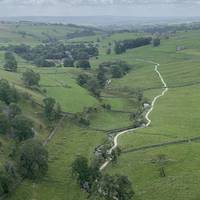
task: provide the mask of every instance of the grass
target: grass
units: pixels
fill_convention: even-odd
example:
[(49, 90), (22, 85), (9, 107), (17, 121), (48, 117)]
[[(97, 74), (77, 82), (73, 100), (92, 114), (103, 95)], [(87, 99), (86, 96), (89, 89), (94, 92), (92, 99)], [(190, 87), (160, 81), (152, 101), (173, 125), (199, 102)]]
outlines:
[(111, 95), (111, 97), (104, 97), (103, 100), (104, 103), (107, 104), (111, 105), (112, 110), (124, 111), (131, 112), (129, 111), (133, 110), (134, 99), (128, 99), (121, 97), (117, 97), (115, 98), (114, 96), (114, 99)]
[[(176, 146), (172, 146), (159, 149), (145, 151), (134, 153), (123, 154), (120, 158), (120, 160), (117, 165), (111, 166), (106, 170), (111, 174), (118, 174), (127, 175), (132, 181), (134, 189), (136, 194), (134, 199), (138, 200), (145, 199), (143, 200), (151, 199), (160, 200), (161, 198), (165, 200), (169, 200), (174, 199), (178, 200), (189, 199), (198, 199), (199, 194), (198, 183), (200, 179), (198, 166), (200, 162), (199, 157), (199, 151), (200, 143), (192, 143), (190, 144), (180, 145)], [(166, 177), (161, 178), (159, 174), (159, 164), (153, 164), (152, 160), (157, 158), (157, 156), (163, 154), (167, 156), (167, 162), (164, 166)]]
[(86, 199), (87, 194), (80, 190), (74, 179), (71, 175), (71, 165), (77, 155), (83, 155), (91, 159), (93, 157), (93, 153), (94, 149), (98, 144), (102, 143), (105, 138), (105, 135), (99, 132), (91, 131), (74, 126), (69, 124), (65, 122), (59, 132), (48, 145), (49, 157), (49, 168), (47, 176), (43, 180), (39, 182), (33, 183), (29, 181), (25, 181), (9, 199), (14, 200), (46, 199), (52, 199), (56, 200), (65, 199), (75, 200), (79, 199), (82, 200)]
[(120, 113), (109, 111), (111, 112), (105, 111), (101, 111), (91, 116), (91, 123), (90, 127), (96, 129), (105, 130), (109, 130), (119, 128), (123, 128), (132, 125), (133, 123), (134, 122), (129, 119), (130, 118), (130, 114), (128, 113)]
[[(98, 102), (95, 98), (91, 96), (87, 90), (81, 87), (77, 84), (75, 79), (79, 73), (83, 73), (78, 69), (74, 69), (70, 68), (69, 69), (61, 68), (52, 68), (48, 69), (44, 68), (37, 68), (29, 63), (18, 57), (17, 58), (19, 67), (18, 73), (14, 73), (10, 72), (0, 69), (0, 78), (6, 78), (10, 83), (14, 84), (16, 88), (23, 92), (25, 92), (32, 96), (33, 99), (40, 103), (41, 103), (45, 96), (50, 96), (56, 99), (60, 104), (63, 110), (62, 111), (75, 113), (76, 112), (81, 112), (85, 107), (94, 106), (98, 104)], [(41, 87), (47, 91), (46, 94), (44, 94), (25, 88), (22, 79), (22, 74), (27, 68), (31, 68), (36, 72), (40, 73), (41, 79), (40, 83)], [(2, 64), (4, 60), (3, 54), (5, 53), (1, 52), (0, 57)]]
[[(167, 94), (156, 103), (154, 111), (150, 115), (152, 122), (149, 128), (139, 130), (133, 133), (126, 134), (120, 137), (119, 144), (122, 149), (126, 149), (161, 143), (195, 136), (199, 136), (200, 128), (199, 122), (200, 118), (199, 113), (199, 103), (200, 99), (198, 82), (200, 69), (197, 59), (198, 54), (188, 55), (185, 51), (176, 53), (174, 49), (177, 45), (187, 45), (188, 49), (190, 46), (198, 52), (197, 31), (189, 34), (184, 33), (184, 40), (179, 38), (182, 33), (168, 41), (164, 41), (160, 47), (150, 51), (148, 48), (135, 51), (135, 55), (155, 60), (161, 63), (160, 70), (165, 80), (170, 88)], [(133, 183), (136, 193), (135, 200), (160, 199), (166, 200), (173, 199), (198, 199), (199, 191), (197, 186), (200, 179), (199, 174), (199, 169), (196, 167), (200, 161), (198, 156), (199, 152), (199, 143), (188, 143), (190, 144), (177, 145), (155, 149), (132, 153), (122, 154), (117, 164), (106, 169), (105, 173), (127, 175)], [(165, 166), (166, 177), (162, 179), (159, 175), (159, 165), (152, 164), (151, 160), (156, 158), (159, 154), (163, 154), (167, 156), (168, 161)], [(150, 99), (155, 95), (160, 93), (160, 90), (147, 90), (144, 95)], [(143, 73), (144, 77), (144, 84), (147, 78), (149, 88), (156, 85), (154, 81)], [(144, 72), (148, 71), (147, 67), (144, 67)]]
[[(200, 110), (199, 77), (200, 73), (199, 60), (200, 44), (199, 35), (200, 31), (191, 31), (187, 32), (178, 32), (168, 40), (162, 39), (159, 47), (153, 48), (151, 45), (127, 51), (125, 54), (117, 55), (113, 53), (110, 55), (106, 55), (106, 50), (109, 42), (113, 43), (114, 40), (120, 40), (134, 38), (142, 35), (127, 33), (115, 34), (108, 37), (102, 37), (100, 44), (100, 55), (98, 59), (94, 58), (90, 60), (94, 69), (98, 67), (99, 63), (112, 60), (125, 60), (133, 67), (127, 75), (120, 79), (113, 79), (108, 88), (103, 91), (102, 103), (107, 103), (111, 105), (113, 110), (132, 111), (136, 110), (135, 98), (128, 94), (124, 95), (124, 90), (132, 91), (138, 88), (143, 89), (146, 100), (152, 100), (154, 96), (160, 94), (162, 86), (158, 76), (154, 70), (154, 65), (147, 62), (136, 60), (139, 58), (147, 60), (152, 60), (161, 64), (159, 69), (170, 88), (167, 94), (158, 100), (153, 111), (150, 116), (152, 123), (150, 127), (133, 133), (126, 134), (120, 137), (119, 141), (119, 145), (123, 150), (142, 146), (198, 136), (200, 129)], [(134, 189), (136, 193), (135, 200), (169, 200), (174, 199), (179, 200), (194, 199), (198, 199), (200, 194), (198, 185), (200, 178), (198, 167), (200, 163), (199, 154), (199, 143), (189, 143), (187, 144), (177, 145), (143, 151), (139, 152), (123, 154), (119, 157), (118, 163), (114, 165), (110, 165), (105, 171), (105, 173), (127, 175), (133, 184)], [(84, 200), (88, 197), (84, 192), (80, 190), (76, 183), (71, 176), (70, 169), (71, 164), (77, 155), (81, 154), (92, 160), (94, 148), (103, 142), (106, 138), (105, 133), (75, 126), (66, 121), (63, 125), (59, 132), (53, 139), (48, 146), (49, 154), (49, 170), (47, 176), (41, 181), (34, 183), (30, 181), (25, 181), (8, 200), (27, 200), (31, 199), (40, 200), (47, 199), (60, 200), (64, 199), (75, 200)], [(47, 90), (47, 95), (55, 98), (61, 104), (63, 111), (74, 112), (81, 112), (85, 106), (96, 106), (100, 103), (84, 89), (78, 86), (75, 79), (78, 74), (83, 72), (78, 69), (66, 68), (37, 68), (17, 57), (20, 68), (19, 72), (23, 72), (25, 68), (32, 68), (41, 74), (41, 86)], [(93, 115), (91, 121), (91, 128), (102, 129), (107, 129), (120, 128), (131, 124), (128, 113), (120, 113), (100, 111)], [(28, 25), (22, 25), (18, 30), (24, 30), (43, 39), (44, 39), (44, 32), (62, 39), (66, 29), (60, 26), (56, 32), (54, 27), (41, 25), (36, 27)], [(5, 77), (11, 82), (15, 84), (17, 89), (28, 92), (40, 102), (44, 98), (45, 94), (39, 94), (24, 87), (22, 82), (20, 73), (12, 73), (0, 70), (0, 77)], [(159, 154), (163, 154), (167, 156), (167, 161), (164, 167), (166, 172), (166, 177), (162, 179), (159, 175), (159, 165), (151, 163)], [(14, 43), (26, 41), (15, 33), (11, 32), (7, 39), (2, 40), (5, 45), (9, 42)], [(38, 126), (40, 122), (43, 123), (38, 116), (34, 114), (33, 109), (24, 104), (24, 109), (28, 113), (33, 113), (30, 117), (33, 118)], [(79, 38), (78, 41), (86, 40), (88, 41), (95, 40), (96, 37)], [(26, 38), (32, 45), (36, 44), (38, 41), (32, 38)], [(186, 46), (185, 50), (177, 52), (176, 46)], [(0, 38), (8, 31), (8, 27), (3, 27), (2, 34)], [(0, 64), (3, 65), (3, 52), (0, 56)], [(5, 158), (3, 152), (0, 156), (2, 162)], [(42, 133), (41, 140), (45, 137), (47, 133)], [(8, 39), (13, 36), (12, 40)], [(2, 139), (6, 143), (6, 139)]]

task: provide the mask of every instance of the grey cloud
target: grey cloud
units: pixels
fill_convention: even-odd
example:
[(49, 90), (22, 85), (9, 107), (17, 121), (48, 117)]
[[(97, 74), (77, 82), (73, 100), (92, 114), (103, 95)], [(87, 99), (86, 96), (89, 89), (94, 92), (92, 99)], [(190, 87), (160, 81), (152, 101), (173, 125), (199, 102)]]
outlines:
[(200, 4), (200, 0), (0, 0), (0, 4), (15, 5), (50, 5), (57, 4), (74, 5), (94, 6), (109, 5), (145, 5), (164, 4)]

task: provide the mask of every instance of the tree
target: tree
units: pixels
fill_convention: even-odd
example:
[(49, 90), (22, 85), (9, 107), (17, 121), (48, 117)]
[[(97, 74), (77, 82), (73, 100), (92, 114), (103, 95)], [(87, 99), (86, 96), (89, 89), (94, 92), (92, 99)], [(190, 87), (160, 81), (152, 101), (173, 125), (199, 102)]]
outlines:
[(112, 149), (111, 156), (112, 162), (115, 163), (117, 162), (118, 158), (119, 157), (121, 153), (121, 149), (118, 147), (116, 148), (113, 150)]
[(123, 176), (115, 175), (116, 176), (104, 175), (100, 180), (94, 184), (93, 190), (96, 196), (98, 196), (102, 197), (107, 200), (116, 200), (114, 199), (123, 200), (130, 200), (134, 195), (134, 191), (133, 191), (131, 182), (129, 181), (127, 177)]
[(115, 45), (114, 49), (116, 54), (120, 54), (126, 52), (126, 50), (135, 48), (143, 46), (148, 45), (151, 43), (152, 39), (151, 37), (140, 37), (142, 38), (131, 39), (120, 41), (115, 42)]
[(85, 51), (81, 49), (77, 54), (77, 60), (88, 60), (90, 57), (90, 55)]
[(21, 110), (19, 106), (15, 103), (11, 103), (9, 106), (8, 111), (8, 115), (10, 119), (12, 119), (16, 117), (14, 116), (21, 114), (22, 111)]
[(8, 132), (10, 128), (10, 124), (8, 118), (4, 113), (0, 113), (0, 134), (6, 134)]
[(123, 75), (123, 73), (119, 65), (113, 65), (112, 68), (112, 77), (115, 78), (121, 78)]
[(90, 69), (91, 67), (90, 62), (87, 60), (79, 60), (76, 65), (78, 67), (76, 68)]
[(106, 74), (106, 70), (99, 70), (98, 75), (97, 73), (97, 78), (99, 82), (99, 83), (102, 88), (105, 87), (107, 80), (107, 78), (105, 74)]
[(7, 163), (4, 164), (4, 168), (8, 175), (13, 178), (17, 179), (18, 178), (18, 174), (16, 166), (17, 165), (13, 164), (15, 163), (9, 160), (5, 162)]
[(98, 81), (94, 78), (92, 78), (88, 80), (87, 85), (88, 90), (95, 96), (98, 97), (100, 96), (100, 85)]
[(39, 142), (35, 140), (27, 140), (22, 146), (19, 153), (18, 163), (19, 171), (21, 175), (23, 178), (36, 179), (41, 178), (47, 173), (48, 167), (48, 153), (44, 146)]
[(77, 180), (81, 186), (83, 186), (85, 182), (89, 182), (90, 180), (90, 174), (88, 165), (88, 161), (87, 158), (86, 158), (82, 156), (78, 156), (72, 164), (72, 174), (76, 176), (77, 178)]
[(1, 169), (0, 172), (0, 196), (4, 194), (7, 194), (12, 191), (13, 187), (12, 187), (14, 183), (14, 181), (13, 177), (10, 176), (9, 173), (8, 174), (5, 170)]
[(110, 49), (112, 48), (108, 48), (106, 52), (107, 55), (110, 55), (112, 50)]
[(39, 84), (40, 79), (40, 75), (39, 73), (35, 73), (32, 69), (29, 69), (25, 71), (22, 76), (23, 76), (22, 79), (24, 82), (24, 84), (30, 87), (33, 86), (38, 86)]
[(117, 199), (120, 200), (129, 200), (134, 196), (134, 192), (132, 188), (132, 184), (129, 180), (128, 177), (124, 176), (118, 176), (116, 182), (117, 186), (118, 184), (117, 193)]
[(5, 62), (4, 66), (5, 70), (15, 72), (17, 71), (17, 62), (14, 56), (11, 52), (6, 52), (4, 56), (5, 58)]
[(18, 100), (18, 96), (17, 92), (15, 88), (10, 86), (7, 80), (3, 79), (1, 79), (0, 82), (0, 100), (6, 103), (6, 104), (10, 104), (12, 102), (16, 102)]
[(39, 67), (55, 67), (55, 63), (51, 61), (49, 61), (42, 57), (36, 57), (34, 60), (34, 64), (38, 66)]
[(77, 79), (78, 84), (81, 86), (85, 85), (87, 82), (89, 78), (90, 77), (86, 74), (80, 74)]
[(117, 196), (117, 188), (118, 186), (116, 185), (116, 181), (114, 176), (106, 175), (104, 175), (97, 184), (97, 186), (95, 186), (95, 188), (96, 192), (95, 190), (96, 195), (102, 197), (107, 200), (113, 200), (118, 198), (116, 198)]
[(160, 45), (160, 39), (159, 38), (155, 38), (154, 40), (153, 38), (153, 46), (156, 47)]
[(32, 129), (33, 125), (33, 122), (29, 119), (26, 117), (22, 115), (18, 115), (12, 120), (11, 125), (13, 129), (14, 137), (19, 141), (27, 140), (28, 139), (33, 137), (34, 135), (34, 133)]
[(60, 119), (62, 111), (61, 107), (59, 103), (56, 103), (55, 110), (55, 117), (56, 119)]
[(158, 165), (160, 173), (160, 177), (165, 177), (166, 175), (165, 170), (165, 166), (168, 161), (167, 157), (165, 157), (167, 156), (163, 154), (159, 154), (154, 162)]
[(97, 44), (98, 43), (101, 41), (99, 37), (96, 39)]
[(46, 118), (50, 121), (55, 119), (55, 114), (56, 114), (54, 109), (56, 102), (54, 98), (48, 97), (43, 100), (44, 104), (44, 114)]
[(103, 82), (103, 86), (104, 85), (107, 78), (106, 79), (106, 75), (109, 76), (107, 75), (111, 74), (113, 78), (120, 78), (125, 75), (131, 69), (130, 65), (125, 62), (126, 61), (116, 60), (118, 61), (108, 62), (104, 62), (99, 65), (99, 67), (98, 71), (97, 78), (100, 82), (101, 86)]
[(74, 67), (74, 60), (71, 58), (65, 58), (63, 63), (64, 67)]
[(122, 42), (115, 42), (114, 50), (116, 54), (120, 54), (126, 52), (126, 50)]

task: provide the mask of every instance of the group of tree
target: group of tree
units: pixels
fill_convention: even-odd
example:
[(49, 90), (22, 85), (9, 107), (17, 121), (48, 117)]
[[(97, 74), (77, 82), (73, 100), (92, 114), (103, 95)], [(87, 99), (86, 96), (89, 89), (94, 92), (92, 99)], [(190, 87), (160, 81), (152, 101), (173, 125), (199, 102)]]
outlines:
[(120, 78), (124, 76), (126, 74), (127, 74), (130, 69), (130, 65), (125, 62), (126, 61), (117, 60), (119, 61), (105, 62), (104, 62), (99, 65), (98, 74), (99, 80), (101, 80), (101, 82), (105, 84), (105, 75), (108, 74), (106, 75), (110, 74), (112, 78)]
[(51, 97), (48, 97), (43, 100), (44, 106), (44, 115), (46, 119), (50, 122), (50, 121), (54, 121), (60, 118), (61, 116), (61, 108), (59, 103), (58, 102), (57, 104), (55, 99)]
[(82, 156), (78, 156), (72, 164), (72, 174), (76, 179), (81, 188), (85, 189), (87, 192), (91, 192), (92, 186), (94, 181), (100, 177), (101, 175), (99, 171), (98, 166), (89, 166), (87, 158), (86, 158)]
[[(1, 166), (0, 171), (0, 196), (12, 192), (17, 185), (21, 180), (25, 178), (34, 179), (43, 177), (46, 173), (48, 168), (48, 154), (43, 145), (40, 143), (32, 139), (34, 136), (33, 121), (27, 117), (23, 115), (22, 110), (16, 102), (16, 98), (9, 98), (9, 102), (7, 96), (13, 97), (12, 92), (8, 92), (11, 88), (7, 81), (1, 79), (0, 84), (0, 90), (2, 105), (0, 109), (0, 135), (7, 135), (7, 138), (14, 139), (15, 141), (15, 146), (9, 155), (9, 160), (5, 164), (5, 166)], [(2, 103), (5, 102), (5, 104)]]
[(18, 101), (19, 97), (19, 94), (18, 94), (16, 89), (12, 86), (11, 86), (7, 80), (3, 79), (1, 79), (0, 82), (0, 100), (4, 102), (8, 105), (13, 102), (13, 103)]
[(33, 125), (33, 121), (28, 118), (22, 114), (22, 112), (20, 108), (17, 104), (13, 103), (11, 103), (7, 108), (7, 109), (1, 112), (0, 115), (0, 134), (7, 134), (11, 137), (15, 139), (16, 141), (20, 142), (34, 137)]
[(48, 153), (44, 146), (39, 142), (36, 140), (32, 140), (32, 139), (24, 142), (21, 147), (20, 146), (18, 150), (15, 150), (15, 157), (7, 161), (6, 162), (0, 169), (0, 197), (7, 194), (12, 193), (13, 191), (22, 180), (26, 178), (29, 179), (33, 180), (40, 179), (45, 176), (48, 170)]
[(88, 192), (90, 197), (93, 198), (101, 198), (109, 200), (113, 200), (117, 199), (122, 200), (129, 200), (134, 196), (134, 192), (132, 188), (132, 184), (126, 176), (121, 176), (117, 175), (113, 176), (107, 175), (102, 175), (99, 169), (99, 165), (93, 162), (91, 166), (88, 165), (88, 161), (85, 157), (79, 156), (75, 159), (75, 160), (72, 165), (72, 175), (75, 176), (77, 181), (81, 188)]
[[(31, 47), (27, 45), (22, 44), (20, 45), (11, 45), (2, 49), (7, 50), (15, 53), (22, 57), (24, 59), (31, 62), (40, 67), (54, 67), (55, 65), (55, 60), (64, 60), (64, 66), (67, 67), (73, 67), (75, 62), (77, 62), (88, 61), (90, 57), (95, 57), (99, 55), (98, 49), (94, 44), (90, 43), (82, 43), (78, 44), (64, 45), (63, 43), (57, 42), (52, 42), (54, 43), (50, 43), (39, 45), (35, 47)], [(88, 66), (84, 67), (82, 68), (88, 68)]]
[(29, 69), (25, 71), (22, 76), (22, 80), (23, 80), (25, 85), (29, 87), (38, 86), (39, 86), (40, 76), (40, 74), (35, 72), (31, 69)]
[(71, 39), (79, 37), (92, 36), (96, 35), (96, 34), (93, 30), (87, 29), (83, 29), (85, 30), (81, 30), (70, 33), (67, 34), (67, 39)]
[(116, 41), (115, 43), (114, 50), (116, 54), (120, 54), (126, 52), (126, 50), (136, 48), (147, 45), (151, 44), (152, 38), (150, 37), (140, 37), (142, 38), (131, 39), (120, 41)]
[(147, 99), (144, 98), (144, 95), (142, 90), (140, 89), (135, 89), (131, 94), (132, 98), (136, 99), (134, 101), (136, 105), (137, 109), (133, 112), (130, 115), (130, 120), (133, 121), (133, 124), (135, 128), (140, 127), (145, 124), (146, 124), (146, 120), (143, 115), (143, 114), (146, 109), (144, 106), (144, 104), (147, 104), (147, 106), (150, 106), (150, 104)]
[(105, 174), (107, 175), (102, 176), (102, 178), (94, 184), (93, 189), (94, 193), (91, 195), (99, 197), (106, 200), (117, 200), (115, 199), (122, 200), (130, 200), (133, 198), (134, 194), (134, 192), (132, 188), (132, 184), (129, 180), (127, 176), (114, 175), (114, 176), (109, 175)]
[(81, 86), (85, 88), (92, 93), (95, 97), (99, 97), (100, 96), (101, 86), (98, 80), (94, 75), (94, 77), (90, 75), (86, 74), (80, 74), (77, 78), (77, 83)]
[(24, 178), (32, 179), (36, 179), (41, 178), (47, 173), (48, 167), (48, 153), (44, 146), (39, 141), (35, 140), (27, 140), (21, 147), (19, 152), (18, 161), (18, 166), (20, 175)]
[(5, 60), (4, 69), (8, 71), (15, 72), (17, 71), (17, 62), (14, 55), (12, 54), (14, 53), (12, 53), (8, 51), (7, 53), (6, 51), (4, 56)]
[(90, 69), (91, 67), (89, 60), (79, 60), (78, 62), (77, 60), (76, 67), (79, 68), (86, 69)]
[(73, 58), (68, 57), (64, 59), (63, 64), (64, 67), (74, 67), (74, 62)]
[(12, 161), (7, 161), (2, 167), (1, 165), (0, 172), (0, 197), (1, 197), (6, 194), (11, 193), (14, 189), (15, 185), (18, 184), (19, 180), (19, 176), (18, 174), (16, 165), (14, 165)]
[(76, 113), (73, 118), (74, 121), (80, 125), (85, 126), (86, 126), (86, 127), (90, 125), (90, 119), (91, 115), (97, 112), (98, 110), (98, 108), (94, 107), (84, 107), (83, 111), (79, 113)]
[(195, 30), (199, 30), (200, 28), (200, 23), (198, 22), (192, 22), (194, 23), (190, 23), (174, 24), (157, 25), (153, 26), (146, 26), (142, 28), (143, 31), (151, 34), (156, 34), (154, 33), (159, 34), (157, 33), (162, 34), (172, 34), (177, 32), (178, 31), (184, 31)]
[(91, 75), (87, 74), (88, 73), (80, 74), (77, 78), (77, 82), (80, 86), (84, 87), (91, 92), (94, 96), (99, 97), (100, 97), (100, 93), (101, 91), (105, 86), (109, 78), (120, 78), (124, 76), (130, 69), (130, 65), (125, 62), (126, 61), (122, 61), (118, 60), (120, 61), (107, 62), (101, 63), (98, 68), (95, 74)]
[(64, 59), (63, 64), (64, 67), (74, 67), (81, 68), (86, 70), (91, 68), (91, 67), (90, 63), (89, 58), (84, 58), (83, 56), (83, 58), (76, 61), (76, 62), (70, 57), (68, 57)]
[(23, 141), (34, 137), (33, 125), (33, 121), (26, 117), (27, 116), (21, 115), (16, 115), (11, 122), (10, 127), (11, 125), (12, 131), (11, 129), (11, 134), (13, 134), (13, 137), (18, 141)]
[(161, 38), (154, 38), (152, 43), (153, 43), (154, 48), (155, 47), (159, 46), (161, 42), (160, 39)]

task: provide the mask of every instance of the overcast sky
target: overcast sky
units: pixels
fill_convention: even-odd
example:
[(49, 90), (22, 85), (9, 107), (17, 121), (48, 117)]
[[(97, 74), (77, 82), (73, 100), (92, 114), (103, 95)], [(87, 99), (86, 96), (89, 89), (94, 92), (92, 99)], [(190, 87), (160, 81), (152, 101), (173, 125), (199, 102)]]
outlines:
[(200, 0), (0, 0), (0, 16), (76, 16), (101, 15), (134, 16), (143, 16), (147, 17), (158, 16), (200, 16)]

